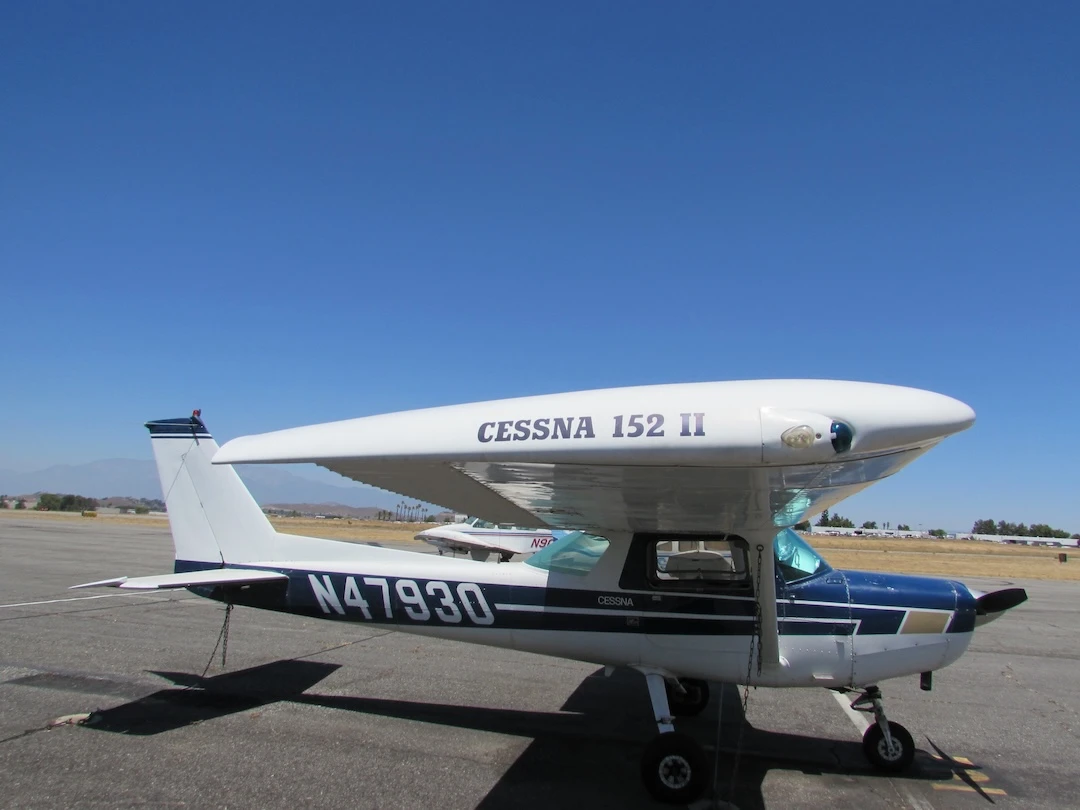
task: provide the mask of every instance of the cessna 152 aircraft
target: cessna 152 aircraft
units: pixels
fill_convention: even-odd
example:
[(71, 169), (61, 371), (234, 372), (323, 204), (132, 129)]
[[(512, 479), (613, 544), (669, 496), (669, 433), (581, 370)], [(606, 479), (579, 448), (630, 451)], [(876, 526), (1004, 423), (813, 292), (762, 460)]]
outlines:
[(552, 543), (561, 533), (546, 529), (523, 528), (509, 524), (495, 524), (476, 517), (470, 517), (464, 522), (439, 526), (419, 532), (415, 538), (436, 546), (441, 556), (445, 551), (469, 553), (473, 560), (486, 561), (492, 552), (496, 554), (501, 562), (507, 562), (516, 554), (531, 554)]
[[(963, 403), (931, 392), (870, 383), (794, 380), (663, 385), (559, 394), (394, 413), (237, 438), (218, 449), (200, 416), (148, 422), (175, 543), (175, 573), (88, 583), (132, 589), (184, 588), (227, 603), (330, 619), (391, 626), (403, 631), (635, 669), (643, 673), (659, 733), (645, 749), (640, 768), (646, 788), (663, 802), (690, 802), (707, 789), (709, 766), (696, 741), (674, 730), (673, 718), (701, 712), (708, 702), (708, 681), (779, 687), (824, 687), (858, 694), (852, 705), (874, 714), (863, 744), (868, 759), (880, 768), (902, 770), (914, 758), (914, 739), (899, 724), (886, 720), (879, 681), (917, 674), (928, 689), (931, 673), (959, 659), (977, 627), (1027, 598), (1022, 588), (980, 594), (953, 580), (834, 570), (789, 527), (896, 472), (948, 436), (972, 426), (975, 413)], [(313, 462), (367, 484), (498, 522), (545, 525), (569, 532), (524, 562), (498, 565), (276, 533), (229, 464)]]

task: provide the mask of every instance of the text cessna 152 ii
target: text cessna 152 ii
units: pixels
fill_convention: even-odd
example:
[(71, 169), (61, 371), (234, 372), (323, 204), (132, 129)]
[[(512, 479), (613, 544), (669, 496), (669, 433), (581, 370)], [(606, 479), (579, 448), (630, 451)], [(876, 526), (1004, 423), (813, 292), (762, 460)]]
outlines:
[[(945, 438), (974, 424), (969, 406), (936, 393), (887, 385), (834, 381), (783, 380), (665, 385), (558, 394), (387, 414), (237, 438), (218, 448), (199, 416), (148, 422), (175, 543), (175, 573), (90, 583), (140, 589), (185, 588), (224, 602), (329, 619), (386, 625), (408, 632), (637, 669), (644, 675), (659, 733), (645, 749), (640, 768), (646, 788), (662, 802), (691, 802), (706, 789), (709, 766), (697, 742), (673, 729), (673, 717), (699, 713), (708, 701), (708, 681), (772, 687), (822, 687), (859, 693), (853, 704), (876, 717), (864, 739), (864, 752), (876, 766), (897, 771), (912, 762), (915, 744), (906, 729), (886, 719), (878, 681), (919, 674), (928, 688), (931, 673), (959, 659), (977, 626), (1027, 598), (1021, 588), (980, 594), (952, 580), (834, 570), (789, 528), (903, 467)], [(498, 565), (276, 533), (229, 464), (313, 462), (367, 484), (498, 522), (571, 530), (525, 562)]]
[(494, 552), (501, 562), (507, 562), (516, 554), (530, 554), (546, 547), (562, 534), (548, 529), (531, 529), (504, 523), (498, 525), (476, 517), (470, 517), (464, 522), (439, 526), (419, 532), (415, 537), (436, 546), (440, 555), (449, 549), (452, 553), (467, 552), (473, 560), (484, 561)]

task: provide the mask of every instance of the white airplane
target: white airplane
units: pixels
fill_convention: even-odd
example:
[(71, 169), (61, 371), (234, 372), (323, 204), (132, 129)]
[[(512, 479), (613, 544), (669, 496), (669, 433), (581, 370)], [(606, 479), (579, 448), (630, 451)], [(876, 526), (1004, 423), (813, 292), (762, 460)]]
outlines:
[[(886, 718), (879, 681), (919, 674), (923, 688), (931, 687), (931, 673), (956, 661), (968, 647), (976, 627), (1027, 599), (1022, 588), (979, 594), (955, 580), (834, 570), (789, 527), (896, 472), (948, 436), (973, 425), (974, 411), (953, 398), (910, 388), (854, 382), (794, 380), (708, 383), (611, 389), (477, 403), (368, 417), (233, 439), (219, 450), (199, 416), (148, 422), (177, 552), (174, 573), (87, 583), (131, 589), (185, 588), (223, 602), (342, 621), (389, 626), (402, 631), (636, 669), (644, 675), (658, 731), (641, 759), (641, 775), (648, 792), (664, 802), (687, 803), (700, 796), (710, 783), (708, 760), (695, 740), (674, 730), (674, 717), (700, 713), (708, 702), (708, 681), (775, 687), (823, 687), (857, 694), (852, 706), (874, 714), (862, 748), (873, 765), (893, 771), (908, 767), (916, 751), (911, 734)], [(240, 463), (313, 462), (365, 483), (496, 522), (542, 524), (571, 531), (524, 562), (495, 565), (275, 532), (230, 465)]]
[(477, 517), (470, 517), (465, 522), (439, 526), (419, 532), (415, 538), (436, 546), (441, 556), (445, 551), (466, 552), (476, 561), (486, 561), (492, 553), (497, 554), (501, 562), (507, 562), (516, 554), (531, 554), (544, 548), (556, 540), (556, 533), (549, 529), (524, 528), (510, 524), (495, 524)]

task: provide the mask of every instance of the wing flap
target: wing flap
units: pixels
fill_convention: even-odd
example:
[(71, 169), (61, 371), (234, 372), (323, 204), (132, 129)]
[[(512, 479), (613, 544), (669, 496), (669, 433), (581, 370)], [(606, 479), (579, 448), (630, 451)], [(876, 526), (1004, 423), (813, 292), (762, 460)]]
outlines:
[(372, 461), (361, 459), (320, 459), (316, 463), (334, 472), (360, 482), (430, 503), (452, 508), (465, 514), (480, 515), (491, 522), (530, 525), (537, 523), (537, 518), (521, 505), (507, 499), (485, 482), (446, 462)]
[(123, 577), (72, 586), (72, 589), (95, 587), (116, 587), (121, 589), (144, 590), (158, 590), (225, 585), (251, 584), (287, 580), (287, 576), (280, 572), (251, 569), (223, 568), (208, 570), (130, 578)]

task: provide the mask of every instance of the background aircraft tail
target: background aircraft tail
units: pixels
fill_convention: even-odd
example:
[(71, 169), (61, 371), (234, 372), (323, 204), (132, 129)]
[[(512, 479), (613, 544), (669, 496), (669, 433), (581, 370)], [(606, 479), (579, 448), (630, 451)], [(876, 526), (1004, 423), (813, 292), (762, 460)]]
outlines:
[(234, 469), (228, 465), (213, 466), (211, 461), (218, 448), (197, 411), (190, 417), (152, 421), (147, 423), (166, 504), (175, 547), (177, 572), (266, 559), (278, 549), (278, 535)]

